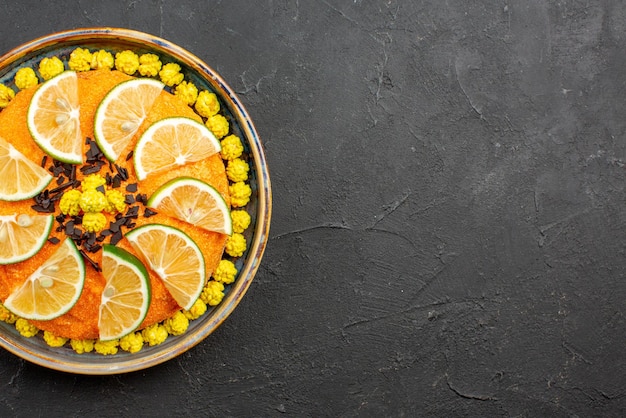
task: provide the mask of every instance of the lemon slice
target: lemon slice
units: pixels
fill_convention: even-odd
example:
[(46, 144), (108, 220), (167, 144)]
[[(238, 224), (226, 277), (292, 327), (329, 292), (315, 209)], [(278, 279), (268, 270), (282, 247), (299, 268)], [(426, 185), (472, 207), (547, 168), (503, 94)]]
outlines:
[(106, 280), (106, 284), (101, 297), (98, 324), (100, 340), (106, 341), (120, 338), (134, 331), (143, 321), (150, 305), (151, 293), (148, 272), (142, 263), (135, 256), (120, 248), (107, 244), (103, 246), (102, 261), (102, 273)]
[(197, 179), (186, 177), (180, 177), (171, 180), (157, 190), (150, 198), (147, 203), (148, 206), (162, 213), (184, 221), (207, 230), (232, 235), (232, 222), (229, 208), (224, 199), (218, 191), (210, 185)]
[(53, 178), (47, 170), (31, 161), (18, 151), (12, 145), (2, 138), (0, 138), (0, 179), (4, 179), (0, 184), (0, 200), (11, 201), (25, 200), (36, 195), (44, 189), (50, 182)]
[(152, 105), (163, 89), (164, 84), (154, 79), (138, 78), (120, 83), (111, 90), (99, 104), (95, 114), (94, 123), (94, 135), (98, 145), (109, 161), (115, 161), (124, 150), (128, 143), (137, 132)]
[(163, 282), (166, 288), (179, 306), (185, 309), (190, 309), (201, 293), (206, 281), (205, 264), (203, 256), (196, 243), (182, 231), (172, 227), (159, 224), (147, 224), (131, 231), (126, 234), (126, 238), (137, 252), (142, 261), (154, 271)]
[(28, 128), (34, 140), (44, 152), (56, 159), (67, 163), (76, 164), (82, 163), (82, 150), (83, 138), (81, 133), (79, 117), (79, 108), (78, 85), (76, 73), (72, 71), (65, 71), (59, 75), (41, 84), (31, 99), (27, 114), (27, 122)]
[(56, 251), (17, 289), (5, 300), (4, 305), (15, 314), (26, 319), (39, 320), (49, 320), (60, 316), (69, 311), (76, 303), (81, 295), (85, 279), (85, 269), (84, 262), (74, 242), (67, 237)]
[(134, 151), (134, 162), (137, 178), (142, 181), (151, 173), (165, 170), (202, 160), (221, 151), (221, 144), (206, 126), (192, 119), (181, 117), (172, 117), (163, 119), (151, 125), (140, 137)]
[(22, 214), (18, 215), (8, 215), (0, 216), (0, 265), (16, 263), (28, 259), (34, 255), (42, 248), (49, 236), (54, 220), (54, 215), (33, 215)]

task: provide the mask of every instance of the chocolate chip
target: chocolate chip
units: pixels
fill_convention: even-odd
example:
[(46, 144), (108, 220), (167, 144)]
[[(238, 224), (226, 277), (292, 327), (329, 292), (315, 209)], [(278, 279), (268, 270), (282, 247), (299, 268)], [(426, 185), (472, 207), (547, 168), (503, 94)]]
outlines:
[(72, 236), (74, 233), (74, 221), (70, 221), (65, 224), (65, 234), (69, 236)]
[(117, 223), (119, 222), (113, 222), (115, 223), (111, 223), (109, 229), (112, 233), (115, 233), (119, 231), (120, 229), (120, 224)]
[(38, 205), (32, 205), (31, 208), (36, 211), (40, 213), (54, 213), (54, 206), (52, 205), (45, 207), (41, 205), (37, 204)]
[(148, 218), (157, 214), (158, 212), (155, 211), (149, 208), (145, 208), (144, 213), (144, 217)]
[(98, 173), (101, 169), (101, 165), (95, 164), (93, 165), (86, 165), (80, 168), (80, 171), (85, 175), (93, 174)]
[(121, 231), (116, 231), (111, 237), (110, 242), (112, 245), (116, 245), (122, 238), (123, 236)]
[(49, 193), (54, 195), (55, 194), (63, 191), (71, 187), (74, 184), (69, 182), (64, 184), (63, 184), (51, 189)]
[(115, 164), (114, 166), (122, 181), (124, 181), (128, 180), (128, 172), (125, 168)]
[(72, 237), (74, 240), (78, 240), (82, 239), (83, 235), (83, 230), (79, 228), (75, 227), (73, 231)]
[(92, 253), (94, 253), (100, 250), (103, 247), (99, 244), (94, 244), (96, 245), (91, 246), (88, 251)]
[(138, 193), (136, 196), (136, 201), (145, 205), (147, 204), (147, 196), (146, 194)]
[(128, 210), (124, 216), (128, 218), (136, 218), (138, 217), (139, 207), (137, 206), (131, 206)]

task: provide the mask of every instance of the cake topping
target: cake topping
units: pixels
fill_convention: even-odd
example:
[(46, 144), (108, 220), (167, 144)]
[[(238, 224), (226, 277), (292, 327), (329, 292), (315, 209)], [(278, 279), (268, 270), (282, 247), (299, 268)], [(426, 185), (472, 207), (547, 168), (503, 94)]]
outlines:
[(23, 318), (41, 320), (50, 320), (62, 315), (74, 306), (81, 294), (85, 278), (85, 271), (84, 264), (74, 243), (70, 239), (66, 239), (48, 259), (17, 289), (12, 292), (3, 304), (16, 314)]
[(0, 264), (11, 264), (19, 262), (29, 258), (38, 252), (47, 240), (54, 220), (53, 215), (32, 215), (21, 214), (19, 215), (8, 215), (0, 216)]
[(210, 130), (204, 125), (192, 119), (184, 117), (173, 117), (160, 120), (149, 127), (140, 137), (134, 150), (134, 166), (138, 180), (144, 180), (148, 175), (205, 159), (221, 151), (221, 145)]
[(145, 318), (150, 304), (151, 294), (148, 273), (143, 264), (134, 256), (127, 251), (111, 245), (105, 245), (103, 250), (102, 273), (106, 280), (105, 288), (102, 294), (98, 320), (99, 336), (101, 340), (106, 341), (121, 338), (135, 330)]
[(27, 114), (27, 124), (34, 141), (49, 155), (60, 161), (73, 164), (82, 164), (82, 138), (79, 119), (79, 107), (78, 86), (76, 73), (72, 71), (66, 71), (40, 85), (31, 100)]
[(153, 224), (146, 224), (127, 233), (126, 238), (145, 264), (158, 275), (172, 296), (183, 309), (189, 309), (200, 295), (206, 282), (205, 262), (200, 248), (189, 236), (179, 229), (163, 225)]
[(179, 177), (171, 180), (156, 191), (148, 201), (148, 206), (160, 212), (204, 229), (228, 235), (232, 235), (232, 221), (229, 208), (221, 194), (213, 187), (208, 184), (197, 179), (186, 177)]
[(25, 200), (41, 192), (52, 180), (52, 176), (43, 168), (28, 159), (11, 144), (2, 138), (0, 138), (0, 176), (2, 180), (0, 183), (0, 200), (8, 201)]
[(115, 162), (141, 125), (154, 102), (163, 89), (163, 83), (152, 79), (139, 78), (123, 82), (114, 87), (101, 102), (96, 111), (94, 122), (94, 135), (98, 145), (108, 160)]

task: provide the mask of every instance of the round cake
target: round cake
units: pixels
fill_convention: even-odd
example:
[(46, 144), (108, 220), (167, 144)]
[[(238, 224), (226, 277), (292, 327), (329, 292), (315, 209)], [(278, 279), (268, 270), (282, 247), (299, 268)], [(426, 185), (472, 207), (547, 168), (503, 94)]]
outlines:
[[(0, 301), (4, 302), (55, 253), (65, 240), (72, 240), (84, 261), (84, 282), (80, 295), (69, 311), (52, 319), (41, 320), (31, 319), (27, 323), (55, 339), (78, 341), (97, 340), (100, 334), (99, 319), (107, 278), (103, 273), (103, 247), (114, 246), (136, 257), (146, 268), (149, 279), (149, 307), (139, 326), (132, 331), (140, 335), (139, 331), (163, 322), (182, 312), (188, 314), (176, 301), (163, 279), (163, 274), (152, 269), (143, 254), (126, 239), (126, 234), (143, 226), (157, 225), (180, 231), (197, 245), (200, 251), (207, 280), (223, 286), (214, 276), (224, 259), (224, 250), (234, 234), (208, 230), (189, 221), (151, 208), (148, 202), (163, 186), (182, 179), (197, 180), (212, 187), (230, 208), (233, 179), (240, 180), (235, 173), (230, 179), (222, 155), (218, 152), (198, 161), (188, 162), (138, 178), (134, 153), (138, 142), (149, 129), (159, 122), (177, 118), (189, 119), (204, 125), (207, 121), (194, 110), (189, 101), (164, 89), (155, 98), (145, 117), (116, 159), (108, 158), (95, 138), (94, 123), (98, 109), (114, 88), (135, 77), (113, 69), (97, 69), (76, 72), (80, 110), (79, 122), (82, 139), (82, 164), (76, 164), (59, 161), (34, 140), (33, 128), (29, 124), (28, 114), (33, 98), (41, 85), (26, 86), (17, 93), (0, 113), (0, 138), (13, 146), (17, 151), (49, 172), (53, 178), (45, 189), (32, 198), (15, 201), (0, 201), (0, 217), (27, 215), (33, 217), (49, 214), (54, 216), (54, 221), (44, 245), (33, 255), (24, 260), (0, 265)], [(99, 181), (98, 191), (104, 196), (113, 189), (124, 195), (123, 210), (99, 211), (106, 219), (106, 226), (95, 231), (87, 226), (84, 209), (73, 212), (62, 209), (62, 202), (69, 200), (70, 191), (87, 194), (86, 182)], [(234, 249), (229, 255), (236, 256), (240, 250)]]

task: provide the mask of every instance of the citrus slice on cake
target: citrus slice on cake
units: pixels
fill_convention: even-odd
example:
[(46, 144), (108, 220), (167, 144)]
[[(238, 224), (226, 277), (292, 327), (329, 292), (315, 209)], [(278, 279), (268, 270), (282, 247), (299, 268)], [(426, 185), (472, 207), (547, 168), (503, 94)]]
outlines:
[(21, 214), (17, 215), (8, 215), (0, 216), (0, 265), (16, 263), (27, 259), (33, 256), (42, 248), (49, 236), (54, 220), (54, 215), (36, 215)]
[(84, 138), (82, 137), (79, 118), (80, 110), (77, 75), (72, 71), (65, 71), (59, 75), (41, 84), (31, 99), (27, 114), (27, 125), (33, 139), (42, 150), (54, 158), (60, 161), (73, 164), (82, 164), (82, 146)]
[(192, 119), (184, 117), (172, 117), (160, 120), (149, 127), (142, 135), (138, 141), (134, 151), (134, 163), (137, 179), (142, 180), (152, 173), (158, 172), (205, 159), (221, 151), (221, 145), (213, 133), (203, 124)]
[(206, 282), (205, 262), (202, 253), (196, 243), (186, 234), (180, 230), (169, 226), (158, 224), (147, 224), (131, 231), (126, 234), (126, 238), (142, 260), (163, 282), (167, 290), (182, 309), (190, 309), (200, 295)]
[(104, 341), (118, 339), (132, 332), (137, 329), (146, 316), (150, 305), (151, 293), (148, 272), (142, 263), (133, 255), (121, 248), (107, 244), (103, 246), (102, 261), (102, 273), (107, 281), (102, 294), (98, 320), (99, 338)]
[(53, 178), (47, 170), (28, 159), (23, 154), (16, 150), (14, 146), (2, 138), (0, 138), (0, 180), (0, 200), (9, 201), (15, 201), (24, 200), (33, 197), (43, 190), (50, 182)]
[(96, 110), (94, 121), (94, 135), (98, 145), (108, 160), (115, 161), (124, 150), (141, 125), (154, 102), (161, 92), (164, 86), (162, 82), (152, 79), (138, 78), (123, 82), (114, 87), (104, 98)]
[(29, 277), (21, 286), (11, 293), (4, 303), (5, 307), (17, 315), (26, 319), (39, 320), (50, 320), (60, 316), (69, 311), (76, 303), (81, 295), (85, 279), (85, 270), (84, 261), (72, 239), (66, 238), (56, 251), (33, 273)]
[(232, 222), (229, 208), (221, 194), (210, 185), (198, 179), (186, 177), (180, 177), (169, 181), (158, 189), (148, 200), (147, 205), (161, 213), (184, 221), (207, 230), (222, 233), (228, 235), (232, 235)]

